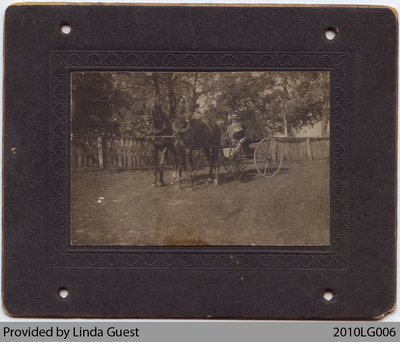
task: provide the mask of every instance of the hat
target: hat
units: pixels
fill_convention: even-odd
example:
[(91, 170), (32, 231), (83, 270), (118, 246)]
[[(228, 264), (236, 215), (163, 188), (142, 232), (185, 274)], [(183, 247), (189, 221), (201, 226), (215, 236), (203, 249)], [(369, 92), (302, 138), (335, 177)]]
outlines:
[(240, 116), (239, 115), (235, 113), (232, 113), (228, 115), (228, 118), (232, 120), (241, 120)]

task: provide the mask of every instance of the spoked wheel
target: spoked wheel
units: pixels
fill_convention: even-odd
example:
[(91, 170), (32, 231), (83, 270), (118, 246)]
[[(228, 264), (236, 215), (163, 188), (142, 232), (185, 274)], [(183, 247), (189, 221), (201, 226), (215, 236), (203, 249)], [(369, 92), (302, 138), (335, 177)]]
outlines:
[(264, 177), (271, 177), (276, 175), (279, 171), (281, 167), (282, 163), (282, 155), (278, 144), (275, 139), (269, 138), (265, 138), (256, 145), (254, 153), (254, 163), (258, 173)]
[(226, 171), (236, 179), (240, 179), (247, 166), (245, 154), (242, 144), (238, 143), (237, 145), (224, 149), (223, 158), (223, 164)]
[(222, 156), (222, 163), (226, 171), (230, 174), (231, 174), (231, 166), (229, 156), (230, 156), (230, 152), (231, 148), (223, 148), (222, 151), (223, 151)]
[(231, 149), (229, 153), (229, 160), (231, 173), (234, 178), (237, 179), (241, 178), (242, 175), (245, 170), (247, 165), (244, 151), (243, 146), (240, 144)]

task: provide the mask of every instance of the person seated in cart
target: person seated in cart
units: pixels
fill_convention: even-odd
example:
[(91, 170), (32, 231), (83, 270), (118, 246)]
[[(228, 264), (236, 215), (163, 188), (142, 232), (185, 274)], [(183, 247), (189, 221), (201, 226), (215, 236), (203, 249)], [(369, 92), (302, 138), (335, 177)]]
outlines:
[(226, 133), (225, 139), (225, 143), (228, 145), (235, 145), (239, 142), (243, 143), (246, 139), (246, 128), (241, 122), (240, 116), (236, 114), (233, 114), (229, 116), (229, 121)]

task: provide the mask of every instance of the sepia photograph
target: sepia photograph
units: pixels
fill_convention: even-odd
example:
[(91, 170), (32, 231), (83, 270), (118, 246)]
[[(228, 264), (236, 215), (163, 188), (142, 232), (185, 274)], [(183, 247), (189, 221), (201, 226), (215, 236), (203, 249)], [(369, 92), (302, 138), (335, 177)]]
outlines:
[(76, 246), (329, 246), (330, 240), (330, 71), (154, 72), (121, 71), (117, 72), (71, 72), (71, 245)]

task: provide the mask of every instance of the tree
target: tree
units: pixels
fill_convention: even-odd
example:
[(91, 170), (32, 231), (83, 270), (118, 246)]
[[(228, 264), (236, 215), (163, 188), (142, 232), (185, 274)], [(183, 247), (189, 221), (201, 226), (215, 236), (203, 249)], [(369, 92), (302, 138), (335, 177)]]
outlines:
[(216, 101), (215, 109), (225, 113), (226, 116), (229, 112), (246, 112), (253, 111), (263, 129), (270, 134), (283, 134), (289, 136), (293, 136), (303, 127), (312, 125), (324, 118), (329, 118), (329, 77), (327, 72), (300, 72), (287, 72), (261, 72), (231, 73), (222, 74), (220, 92)]
[(111, 73), (105, 72), (76, 72), (72, 74), (71, 89), (71, 105), (72, 131), (76, 134), (84, 131), (99, 130), (111, 133), (115, 133), (117, 126), (113, 117), (113, 107), (122, 100), (118, 91), (116, 91), (116, 85)]
[(293, 136), (304, 127), (313, 125), (321, 121), (324, 133), (328, 134), (329, 110), (329, 73), (324, 71), (266, 71), (262, 72), (97, 72), (72, 73), (72, 109), (73, 131), (97, 128), (112, 132), (118, 126), (122, 134), (137, 135), (146, 134), (148, 117), (157, 104), (171, 121), (178, 115), (185, 115), (190, 118), (195, 115), (216, 120), (222, 128), (226, 128), (230, 115), (234, 113), (240, 116), (245, 123), (259, 129), (261, 133), (266, 132), (271, 135), (278, 134)]
[(286, 120), (286, 131), (288, 136), (293, 136), (302, 128), (306, 126), (311, 126), (322, 120), (326, 121), (329, 120), (329, 77), (327, 72), (293, 72), (287, 73), (286, 77), (282, 79), (281, 84), (283, 91), (283, 96), (285, 103), (283, 112)]

